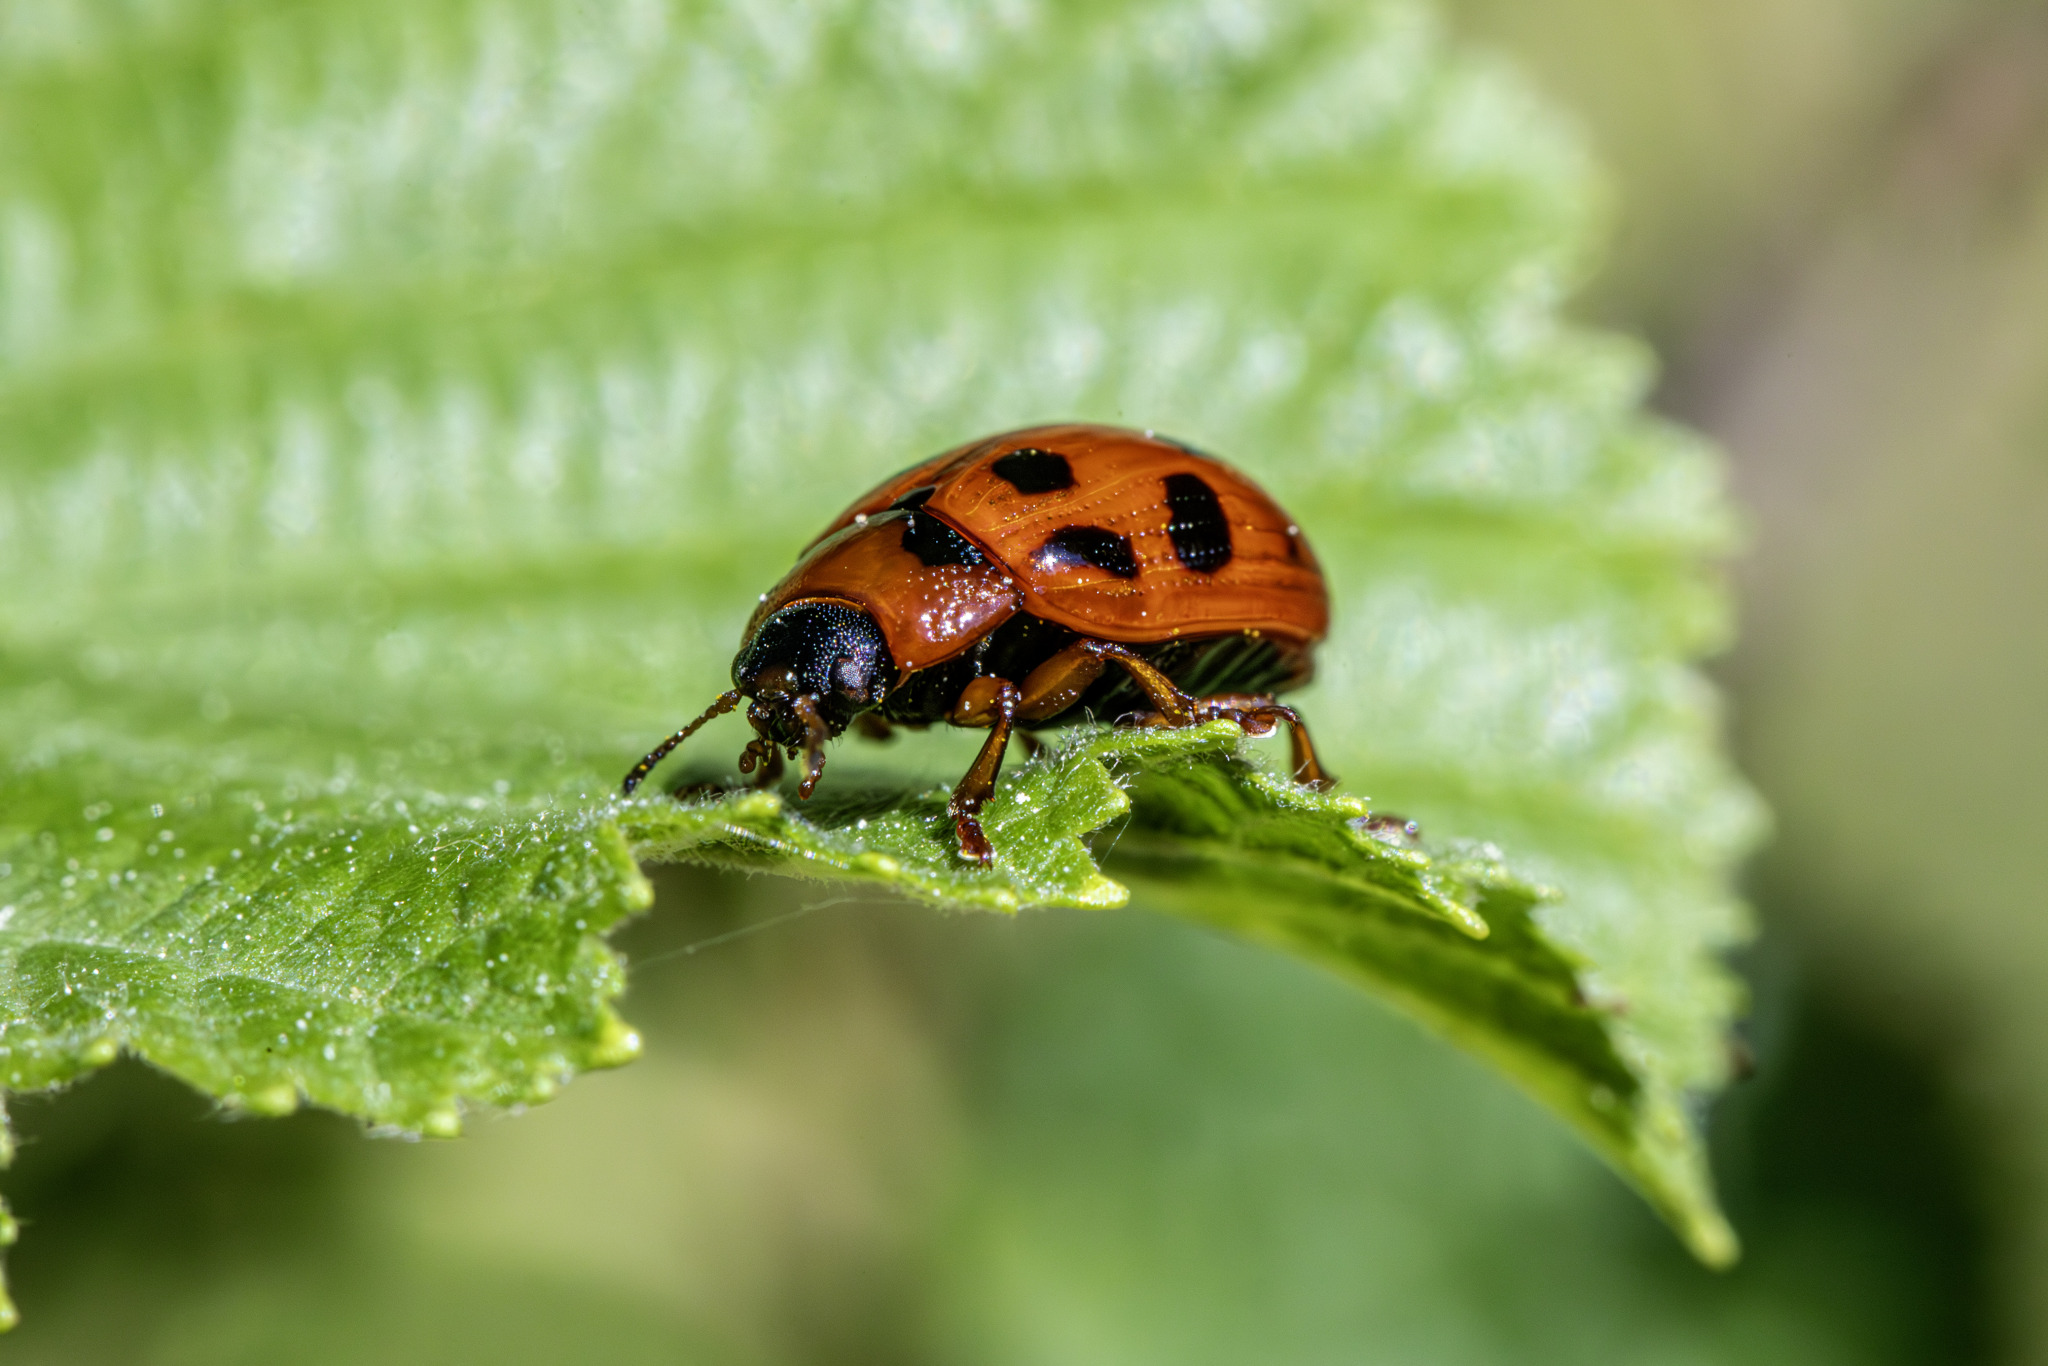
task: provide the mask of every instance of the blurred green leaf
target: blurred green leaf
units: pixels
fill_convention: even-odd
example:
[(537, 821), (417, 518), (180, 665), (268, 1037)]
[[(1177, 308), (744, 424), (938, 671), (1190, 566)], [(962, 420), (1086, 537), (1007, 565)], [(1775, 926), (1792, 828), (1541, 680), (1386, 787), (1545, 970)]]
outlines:
[[(1759, 822), (1719, 752), (1713, 696), (1688, 663), (1725, 636), (1725, 599), (1705, 560), (1731, 539), (1713, 456), (1637, 412), (1649, 368), (1637, 347), (1562, 326), (1556, 303), (1582, 268), (1593, 187), (1576, 149), (1504, 73), (1446, 54), (1426, 11), (1404, 3), (837, 5), (315, 2), (267, 12), (195, 0), (138, 11), (78, 6), (38, 23), (11, 9), (0, 78), (0, 1074), (18, 1088), (63, 1082), (128, 1048), (249, 1109), (325, 1104), (402, 1128), (451, 1131), (462, 1103), (518, 1103), (630, 1050), (606, 1007), (619, 971), (598, 935), (646, 898), (631, 853), (881, 879), (964, 905), (1104, 904), (1122, 897), (1081, 841), (1123, 811), (1097, 842), (1136, 897), (1329, 961), (1494, 1059), (1586, 1133), (1710, 1261), (1733, 1254), (1709, 1190), (1691, 1111), (1725, 1078), (1722, 1038), (1740, 994), (1714, 955), (1745, 932), (1726, 878)], [(624, 766), (717, 688), (749, 607), (829, 514), (887, 470), (981, 432), (1064, 416), (1161, 426), (1239, 461), (1301, 515), (1333, 579), (1338, 624), (1307, 706), (1336, 770), (1440, 839), (1486, 837), (1561, 897), (1542, 905), (1487, 857), (1436, 861), (1350, 831), (1357, 800), (1308, 800), (1243, 763), (1228, 736), (1089, 736), (1005, 784), (994, 873), (948, 861), (930, 793), (963, 762), (946, 736), (836, 759), (814, 821), (756, 794), (711, 809), (609, 799)]]

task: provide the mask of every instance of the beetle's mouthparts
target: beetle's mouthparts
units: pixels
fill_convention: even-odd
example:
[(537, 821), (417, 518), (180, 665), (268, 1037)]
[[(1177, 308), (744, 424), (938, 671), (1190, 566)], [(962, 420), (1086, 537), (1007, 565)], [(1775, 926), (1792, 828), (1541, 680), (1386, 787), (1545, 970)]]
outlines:
[(768, 764), (779, 746), (792, 761), (801, 755), (805, 762), (805, 773), (799, 787), (799, 799), (809, 798), (825, 767), (824, 745), (831, 737), (831, 728), (820, 711), (816, 695), (805, 693), (788, 694), (766, 690), (748, 708), (748, 718), (757, 732), (757, 739), (748, 745), (740, 760), (741, 773), (750, 775), (758, 764)]

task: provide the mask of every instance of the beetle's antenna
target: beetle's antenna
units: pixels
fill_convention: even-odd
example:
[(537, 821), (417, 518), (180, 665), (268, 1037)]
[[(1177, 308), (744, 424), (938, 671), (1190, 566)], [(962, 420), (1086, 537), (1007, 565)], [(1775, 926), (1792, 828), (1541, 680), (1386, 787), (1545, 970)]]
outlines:
[(622, 796), (630, 796), (651, 771), (658, 764), (707, 722), (717, 716), (729, 713), (736, 707), (743, 695), (738, 689), (721, 694), (706, 711), (688, 725), (665, 740), (635, 766), (626, 776), (622, 785)]
[(792, 704), (792, 709), (805, 725), (806, 735), (803, 746), (806, 763), (805, 775), (799, 787), (799, 799), (808, 799), (821, 775), (825, 764), (824, 746), (829, 737), (828, 727), (817, 711), (814, 697), (807, 694), (796, 697)]

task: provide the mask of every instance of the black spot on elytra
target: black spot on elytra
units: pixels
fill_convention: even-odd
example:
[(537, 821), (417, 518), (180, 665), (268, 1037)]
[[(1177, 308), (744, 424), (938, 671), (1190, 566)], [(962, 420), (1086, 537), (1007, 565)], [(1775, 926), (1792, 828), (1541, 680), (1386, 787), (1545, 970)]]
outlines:
[(1056, 453), (1036, 448), (1022, 448), (1009, 453), (992, 462), (991, 471), (1012, 485), (1020, 494), (1034, 495), (1071, 488), (1075, 482), (1068, 459)]
[(1035, 563), (1041, 568), (1052, 571), (1070, 570), (1086, 564), (1123, 579), (1136, 578), (1138, 568), (1129, 538), (1098, 526), (1067, 526), (1052, 535), (1035, 555)]
[(935, 486), (920, 486), (903, 494), (885, 513), (902, 513), (904, 525), (902, 544), (904, 549), (916, 555), (928, 567), (956, 565), (981, 565), (986, 559), (973, 544), (936, 517), (918, 511), (936, 494)]
[(1189, 570), (1201, 573), (1213, 573), (1229, 562), (1233, 553), (1229, 525), (1215, 492), (1197, 474), (1179, 473), (1164, 478), (1167, 505), (1171, 515), (1167, 531), (1179, 560)]
[(982, 565), (986, 558), (970, 541), (932, 514), (900, 509), (891, 509), (901, 513), (904, 525), (901, 545), (905, 550), (917, 556), (926, 567)]

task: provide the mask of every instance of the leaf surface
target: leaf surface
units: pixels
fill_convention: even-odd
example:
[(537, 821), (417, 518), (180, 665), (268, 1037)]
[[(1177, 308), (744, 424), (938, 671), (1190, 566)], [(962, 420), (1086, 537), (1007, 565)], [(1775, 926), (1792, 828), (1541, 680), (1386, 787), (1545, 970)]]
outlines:
[[(118, 21), (94, 10), (0, 54), (0, 1072), (14, 1090), (68, 1081), (128, 1049), (247, 1110), (323, 1104), (406, 1130), (452, 1132), (465, 1104), (520, 1104), (632, 1051), (603, 930), (647, 900), (634, 858), (684, 858), (889, 884), (951, 906), (1151, 905), (1325, 961), (1492, 1059), (1589, 1137), (1711, 1261), (1730, 1256), (1691, 1115), (1726, 1075), (1722, 1039), (1740, 993), (1714, 955), (1747, 932), (1727, 878), (1760, 821), (1717, 746), (1715, 698), (1690, 664), (1726, 637), (1725, 597), (1709, 563), (1732, 539), (1713, 455), (1638, 411), (1649, 368), (1640, 348), (1561, 323), (1557, 302), (1583, 269), (1595, 187), (1576, 148), (1503, 72), (1447, 52), (1426, 11), (1406, 4), (878, 6), (309, 3), (261, 13), (191, 0)], [(951, 859), (938, 812), (972, 742), (934, 733), (877, 752), (839, 745), (813, 812), (761, 793), (710, 805), (611, 799), (624, 767), (719, 688), (748, 609), (838, 506), (909, 461), (981, 433), (1066, 416), (1161, 428), (1231, 458), (1297, 513), (1331, 576), (1337, 624), (1304, 707), (1350, 796), (1312, 798), (1268, 777), (1231, 734), (1080, 732), (1054, 756), (1013, 766), (997, 801), (995, 870)], [(1421, 822), (1431, 855), (1357, 830), (1364, 795)], [(735, 720), (708, 729), (683, 766), (714, 777), (740, 742)]]

